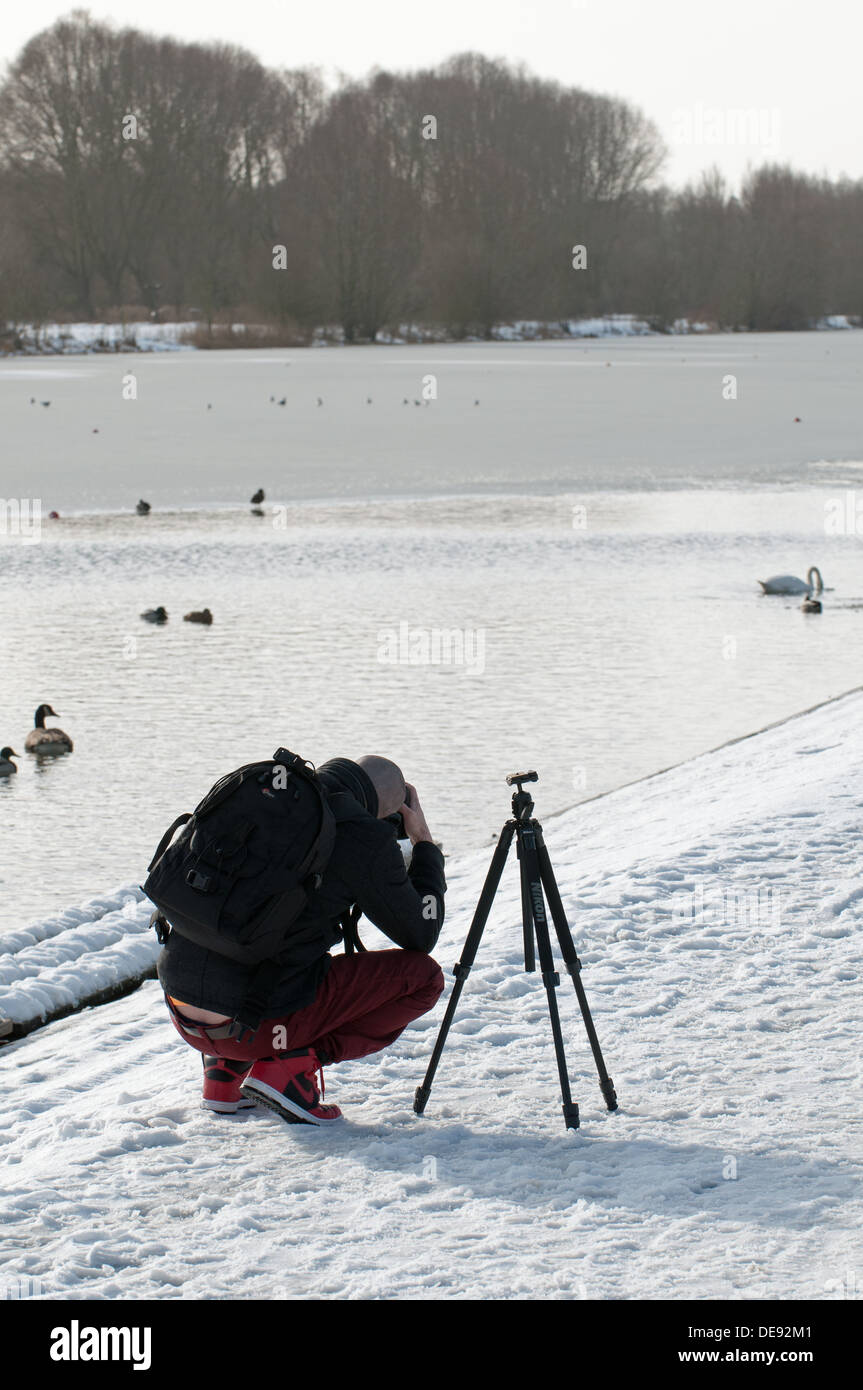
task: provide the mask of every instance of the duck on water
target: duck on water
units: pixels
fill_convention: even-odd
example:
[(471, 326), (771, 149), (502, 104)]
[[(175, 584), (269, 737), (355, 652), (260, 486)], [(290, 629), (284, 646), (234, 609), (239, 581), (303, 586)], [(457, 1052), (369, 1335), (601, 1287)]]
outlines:
[(20, 756), (12, 748), (7, 746), (0, 750), (0, 777), (7, 777), (18, 773), (18, 769), (12, 759)]
[(27, 736), (25, 742), (25, 750), (32, 753), (53, 755), (73, 751), (73, 742), (65, 732), (57, 728), (48, 729), (44, 726), (46, 717), (58, 718), (56, 713), (48, 704), (41, 704), (36, 711), (34, 719), (34, 728)]

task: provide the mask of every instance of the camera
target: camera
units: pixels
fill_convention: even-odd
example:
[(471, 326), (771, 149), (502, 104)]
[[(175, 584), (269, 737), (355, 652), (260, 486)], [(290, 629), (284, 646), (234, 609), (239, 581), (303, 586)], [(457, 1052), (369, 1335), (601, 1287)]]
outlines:
[[(384, 820), (394, 826), (397, 840), (403, 840), (410, 839), (404, 824), (403, 816), (401, 812), (396, 812), (384, 818)], [(406, 789), (405, 796), (406, 803), (410, 806), (410, 791)]]

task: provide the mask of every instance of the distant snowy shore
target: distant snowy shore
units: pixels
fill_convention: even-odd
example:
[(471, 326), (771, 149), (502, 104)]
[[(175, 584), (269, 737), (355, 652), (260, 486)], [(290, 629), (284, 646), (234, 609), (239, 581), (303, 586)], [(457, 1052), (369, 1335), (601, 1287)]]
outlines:
[[(863, 1212), (860, 1035), (863, 902), (860, 839), (863, 691), (855, 691), (795, 718), (546, 820), (545, 837), (584, 968), (584, 983), (621, 1110), (605, 1112), (572, 988), (563, 971), (558, 997), (580, 1131), (564, 1130), (542, 980), (523, 971), (518, 878), (513, 855), (461, 1001), (424, 1118), (412, 1111), (490, 856), (490, 848), (450, 859), (447, 919), (436, 955), (449, 977), (446, 995), (432, 1014), (413, 1024), (390, 1050), (328, 1071), (327, 1097), (342, 1105), (347, 1120), (334, 1131), (287, 1126), (266, 1110), (219, 1118), (199, 1108), (200, 1060), (174, 1033), (155, 980), (126, 998), (61, 1020), (0, 1048), (5, 1101), (0, 1128), (6, 1175), (0, 1200), (0, 1283), (44, 1299), (840, 1299), (859, 1296), (854, 1278)], [(0, 943), (0, 960), (21, 970), (4, 982), (2, 1012), (17, 992), (73, 990), (90, 960), (144, 942), (144, 906), (134, 889), (121, 891)], [(380, 950), (390, 944), (364, 924), (366, 946)], [(534, 790), (543, 820), (542, 779)]]
[[(160, 323), (141, 321), (122, 323), (51, 323), (20, 326), (4, 348), (0, 338), (0, 360), (3, 356), (72, 355), (96, 353), (197, 351), (204, 328), (197, 319), (184, 322)], [(554, 322), (518, 321), (498, 325), (491, 334), (494, 341), (521, 342), (591, 338), (663, 336), (660, 331), (631, 313)], [(405, 323), (392, 332), (380, 331), (375, 341), (382, 345), (400, 345), (455, 342), (444, 330)], [(265, 348), (271, 331), (265, 326), (236, 324), (216, 326), (213, 347), (243, 347), (245, 338), (254, 348)], [(680, 335), (716, 332), (716, 325), (680, 319), (667, 331)], [(344, 341), (340, 329), (333, 327), (313, 333), (309, 346), (339, 345)], [(812, 326), (825, 330), (851, 330), (856, 325), (847, 315), (831, 315)], [(284, 346), (275, 334), (273, 346)], [(471, 335), (462, 341), (483, 341)]]

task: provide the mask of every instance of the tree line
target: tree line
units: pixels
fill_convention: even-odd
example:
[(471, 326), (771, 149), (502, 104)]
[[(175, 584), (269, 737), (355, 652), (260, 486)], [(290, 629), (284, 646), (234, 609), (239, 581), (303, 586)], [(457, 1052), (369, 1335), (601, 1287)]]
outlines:
[(684, 317), (728, 329), (797, 329), (829, 314), (863, 315), (863, 181), (819, 179), (770, 163), (750, 172), (736, 193), (714, 168), (680, 191), (660, 180), (666, 151), (655, 125), (628, 102), (537, 78), (522, 67), (464, 52), (433, 68), (406, 73), (379, 71), (328, 91), (318, 69), (273, 70), (234, 45), (184, 43), (94, 21), (79, 10), (29, 40), (0, 85), (0, 322), (12, 326), (75, 316), (94, 321), (134, 308), (156, 318), (186, 319), (193, 311), (208, 325), (231, 320), (274, 325), (301, 342), (319, 325), (339, 325), (347, 342), (371, 341), (380, 330), (407, 322), (433, 326), (448, 336), (491, 335), (496, 325), (518, 319), (550, 322), (617, 312), (635, 313), (661, 329)]

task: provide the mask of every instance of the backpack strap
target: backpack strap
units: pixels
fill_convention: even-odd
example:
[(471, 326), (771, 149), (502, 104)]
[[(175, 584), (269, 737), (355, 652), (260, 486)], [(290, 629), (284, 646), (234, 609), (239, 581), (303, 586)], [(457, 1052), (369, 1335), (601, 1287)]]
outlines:
[(356, 951), (365, 953), (366, 949), (359, 936), (358, 923), (363, 911), (355, 903), (351, 908), (347, 909), (339, 919), (339, 925), (341, 929), (344, 942), (344, 949), (345, 955), (352, 955)]
[(148, 867), (148, 872), (152, 870), (154, 866), (168, 847), (177, 829), (192, 819), (192, 813), (185, 813), (177, 817), (162, 838)]

